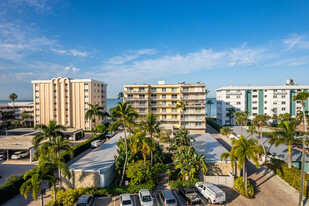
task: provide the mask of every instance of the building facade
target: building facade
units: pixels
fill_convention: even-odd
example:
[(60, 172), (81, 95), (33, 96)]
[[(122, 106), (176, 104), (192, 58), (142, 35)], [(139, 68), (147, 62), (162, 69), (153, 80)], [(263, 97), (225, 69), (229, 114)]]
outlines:
[[(288, 80), (286, 84), (282, 86), (229, 86), (220, 88), (216, 90), (217, 106), (217, 122), (221, 125), (227, 125), (231, 124), (229, 117), (226, 116), (228, 112), (229, 108), (235, 108), (236, 111), (243, 111), (247, 110), (251, 119), (256, 115), (263, 114), (271, 116), (274, 114), (281, 115), (279, 114), (289, 113), (293, 117), (302, 109), (300, 101), (292, 101), (292, 99), (298, 92), (303, 91), (309, 91), (309, 86), (305, 86), (297, 85), (292, 80)], [(305, 111), (309, 112), (308, 107), (308, 100), (305, 100)], [(235, 117), (233, 121), (235, 124)]]
[[(70, 127), (81, 129), (91, 130), (94, 125), (91, 121), (85, 119), (85, 114), (89, 109), (89, 104), (95, 105), (96, 103), (103, 107), (106, 112), (106, 90), (107, 84), (100, 81), (89, 79), (74, 79), (58, 77), (50, 80), (36, 80), (32, 81), (33, 87), (34, 115), (34, 124), (47, 124), (51, 120), (55, 120), (59, 124)], [(97, 120), (97, 123), (101, 123), (106, 120)]]
[[(23, 124), (33, 125), (33, 110), (34, 112), (33, 102), (15, 102), (13, 107), (13, 103), (12, 102), (8, 103), (1, 103), (0, 106), (0, 127), (4, 122), (5, 124), (13, 120), (20, 120), (22, 125)], [(27, 113), (29, 116), (29, 118), (22, 119), (21, 116), (22, 113)], [(14, 109), (15, 107), (15, 111), (14, 113)]]
[[(159, 83), (155, 85), (144, 84), (140, 85), (124, 85), (124, 101), (132, 105), (136, 109), (137, 113), (143, 117), (149, 113), (153, 113), (158, 115), (159, 120), (163, 122), (163, 126), (167, 128), (179, 129), (181, 126), (187, 128), (192, 133), (205, 133), (206, 128), (205, 109), (206, 102), (205, 97), (205, 84), (200, 83), (190, 84), (183, 83), (173, 84), (167, 84), (163, 81), (159, 81)], [(176, 108), (177, 102), (183, 101), (186, 105), (185, 111)]]

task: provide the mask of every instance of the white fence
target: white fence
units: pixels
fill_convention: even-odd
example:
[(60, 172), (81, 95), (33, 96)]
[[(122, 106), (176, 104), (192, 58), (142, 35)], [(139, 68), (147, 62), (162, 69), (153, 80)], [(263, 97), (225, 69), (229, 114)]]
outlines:
[(234, 187), (234, 175), (230, 173), (229, 174), (228, 176), (208, 176), (204, 175), (204, 182), (206, 182), (214, 184), (220, 187), (232, 187), (230, 188)]

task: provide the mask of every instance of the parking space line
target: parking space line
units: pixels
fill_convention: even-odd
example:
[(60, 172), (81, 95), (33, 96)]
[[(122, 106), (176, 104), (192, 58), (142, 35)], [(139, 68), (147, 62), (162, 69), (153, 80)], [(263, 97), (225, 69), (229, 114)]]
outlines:
[(115, 206), (116, 199), (116, 195), (114, 198), (114, 206)]
[(154, 191), (154, 196), (156, 200), (157, 205), (159, 205), (159, 202), (157, 196), (156, 198), (156, 193)]
[(173, 191), (175, 195), (175, 196), (179, 202), (181, 206), (183, 206), (183, 205), (180, 199), (175, 191)]

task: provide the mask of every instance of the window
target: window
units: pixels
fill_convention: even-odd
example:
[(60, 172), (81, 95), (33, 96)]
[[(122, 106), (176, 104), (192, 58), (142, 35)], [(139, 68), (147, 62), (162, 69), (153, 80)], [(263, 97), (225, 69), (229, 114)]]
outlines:
[(282, 101), (281, 104), (285, 105), (287, 103), (284, 101)]
[(166, 112), (166, 108), (162, 108), (162, 112)]
[(57, 117), (57, 115), (54, 115), (54, 117)]
[(68, 86), (68, 84), (65, 84), (65, 86)]
[(166, 115), (162, 115), (162, 119), (165, 120), (166, 119)]
[(89, 84), (88, 83), (84, 83), (85, 86)]
[(267, 110), (267, 107), (263, 108), (266, 110)]
[(151, 92), (156, 92), (156, 88), (151, 88)]
[(267, 98), (267, 95), (264, 95), (265, 98)]
[(68, 105), (68, 102), (66, 102), (66, 105)]
[(273, 98), (277, 98), (277, 95), (273, 95)]
[(174, 92), (177, 92), (177, 87), (175, 87), (171, 89), (173, 93)]
[(238, 98), (238, 99), (242, 97), (238, 95), (235, 97)]
[(56, 90), (53, 91), (56, 92)]
[(162, 94), (162, 99), (166, 99), (166, 94)]
[(253, 116), (257, 115), (257, 113), (253, 113)]
[(39, 109), (36, 109), (36, 111), (39, 111)]
[(242, 103), (240, 102), (235, 103), (238, 105), (239, 105)]
[(36, 115), (34, 116), (39, 117), (41, 115)]
[(35, 90), (35, 92), (39, 92), (39, 90)]
[(68, 96), (65, 97), (68, 98)]
[(195, 125), (195, 127), (201, 127), (202, 125), (202, 123), (200, 122), (196, 122)]
[(40, 121), (36, 121), (37, 124), (41, 122)]
[(177, 101), (172, 101), (172, 105), (176, 105), (177, 103)]
[(66, 108), (66, 111), (68, 111), (68, 108)]
[(254, 110), (255, 110), (259, 109), (256, 107), (251, 108)]
[(68, 117), (68, 115), (65, 116)]
[(301, 102), (302, 101), (298, 101), (296, 102), (300, 104)]
[(286, 96), (284, 95), (282, 95), (282, 98), (286, 98)]
[(267, 101), (264, 101), (265, 104), (267, 104)]
[(257, 104), (257, 101), (254, 101), (251, 103), (256, 104)]
[(171, 111), (173, 112), (177, 112), (177, 109), (176, 108), (172, 108)]
[(70, 122), (66, 121), (66, 125), (67, 124)]
[(84, 92), (88, 92), (88, 89), (84, 89)]
[(56, 86), (56, 84), (53, 85)]
[(151, 98), (157, 98), (157, 95), (155, 94), (151, 94)]
[(37, 99), (39, 99), (39, 96), (34, 97)]
[(54, 110), (55, 111), (57, 111), (56, 107)]
[(54, 102), (54, 106), (55, 105), (58, 103)]
[(162, 101), (162, 105), (165, 106), (166, 105), (166, 101)]
[(257, 98), (257, 95), (252, 95), (253, 98)]
[(201, 108), (197, 108), (196, 107), (195, 112), (201, 112)]
[(275, 89), (274, 92), (277, 92), (277, 89)]
[(286, 109), (287, 108), (282, 108), (282, 111), (285, 111)]
[(162, 88), (162, 92), (166, 92), (166, 88)]
[(54, 96), (55, 100), (57, 97), (58, 96)]
[(253, 90), (253, 92), (257, 92), (257, 90)]
[(90, 104), (87, 102), (85, 102), (85, 104)]
[(172, 119), (177, 119), (177, 115), (172, 115)]
[(34, 104), (39, 105), (39, 103), (37, 102)]
[(68, 92), (68, 90), (65, 90), (65, 92)]
[(172, 94), (172, 99), (177, 99), (177, 94)]
[(226, 99), (230, 99), (230, 96), (226, 96)]
[(84, 98), (88, 98), (88, 96), (84, 96)]

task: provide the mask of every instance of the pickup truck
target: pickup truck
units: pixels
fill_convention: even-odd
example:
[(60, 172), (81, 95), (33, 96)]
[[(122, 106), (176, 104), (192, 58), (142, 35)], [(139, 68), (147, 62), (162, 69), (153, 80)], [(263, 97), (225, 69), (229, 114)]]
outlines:
[(185, 187), (181, 189), (180, 188), (179, 193), (182, 197), (183, 196), (186, 201), (186, 204), (192, 205), (195, 204), (199, 204), (201, 203), (201, 199), (200, 198), (194, 189), (194, 188)]
[(196, 188), (200, 194), (201, 194), (207, 199), (208, 203), (212, 204), (219, 203), (223, 203), (226, 201), (226, 197), (225, 192), (224, 192), (216, 186), (210, 183), (202, 182), (197, 182), (195, 185)]

